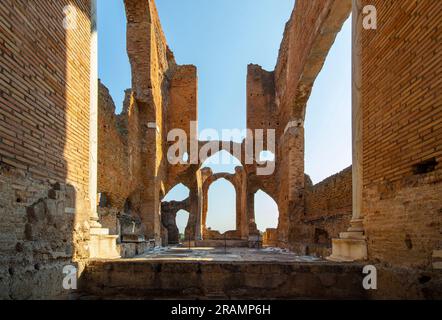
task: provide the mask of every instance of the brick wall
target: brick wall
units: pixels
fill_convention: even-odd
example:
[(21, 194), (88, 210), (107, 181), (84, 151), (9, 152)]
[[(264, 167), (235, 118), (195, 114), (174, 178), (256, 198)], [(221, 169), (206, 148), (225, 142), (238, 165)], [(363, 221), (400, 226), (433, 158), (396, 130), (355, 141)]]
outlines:
[[(0, 271), (0, 298), (26, 298), (62, 296), (66, 293), (61, 286), (62, 266), (87, 257), (87, 228), (85, 224), (88, 219), (89, 132), (90, 36), (90, 4), (88, 0), (32, 1), (21, 1), (5, 0), (0, 3), (0, 225), (1, 264)], [(68, 3), (77, 9), (76, 29), (66, 30), (63, 26), (64, 15), (63, 9)]]
[[(255, 110), (249, 109), (247, 116), (253, 120), (253, 124), (262, 124), (272, 126), (276, 131), (277, 146), (276, 159), (276, 172), (273, 178), (275, 190), (280, 213), (278, 230), (279, 246), (292, 247), (298, 242), (298, 235), (302, 228), (297, 224), (305, 212), (304, 205), (304, 121), (306, 104), (315, 80), (323, 65), (337, 34), (350, 13), (351, 9), (351, 0), (328, 0), (320, 1), (298, 0), (290, 19), (286, 25), (276, 66), (274, 72), (267, 74), (255, 67), (248, 69), (255, 72), (250, 75), (248, 84), (253, 84), (253, 78), (262, 78), (261, 82), (265, 84), (274, 83), (274, 90), (252, 90), (247, 94), (251, 105), (266, 106), (258, 108), (258, 115), (254, 115)], [(271, 111), (271, 118), (267, 112), (261, 112), (266, 109)], [(256, 92), (256, 96), (250, 95)]]
[[(432, 251), (436, 248), (442, 239), (441, 231), (442, 211), (442, 94), (440, 47), (441, 38), (440, 33), (442, 17), (441, 3), (437, 1), (386, 1), (376, 0), (363, 2), (377, 7), (378, 21), (378, 30), (362, 30), (362, 96), (363, 118), (363, 164), (364, 206), (365, 224), (368, 240), (369, 257), (390, 263), (420, 266), (429, 266)], [(435, 165), (421, 164), (428, 159)]]
[(167, 90), (169, 83), (168, 73), (172, 72), (176, 65), (172, 52), (168, 49), (166, 40), (164, 36), (154, 1), (124, 0), (127, 19), (127, 49), (132, 71), (132, 90), (139, 113), (141, 126), (140, 136), (141, 166), (140, 170), (143, 186), (140, 196), (141, 200), (140, 215), (146, 228), (146, 237), (150, 239), (155, 238), (159, 245), (161, 241), (160, 198), (162, 191), (162, 182), (166, 179), (167, 169), (167, 157), (164, 149), (167, 130), (165, 126), (167, 118), (166, 113), (168, 101)]
[(434, 157), (438, 162), (436, 170), (442, 169), (442, 109), (441, 78), (442, 66), (440, 62), (440, 33), (442, 12), (439, 1), (369, 1), (378, 8), (378, 29), (374, 31), (362, 31), (363, 100), (364, 186), (384, 180), (395, 181), (413, 174), (413, 165)]
[(306, 185), (305, 202), (305, 216), (311, 218), (317, 218), (338, 215), (338, 214), (351, 215), (352, 211), (352, 170), (351, 166), (338, 173), (314, 185), (307, 183)]
[(197, 121), (197, 116), (198, 112), (197, 107), (197, 86), (198, 88), (197, 70), (195, 66), (191, 65), (186, 65), (184, 66), (177, 66), (176, 73), (175, 71), (170, 83), (169, 94), (169, 104), (167, 110), (167, 126), (168, 130), (177, 129), (183, 129), (189, 138), (190, 136), (190, 121)]
[(350, 167), (314, 185), (307, 179), (305, 190), (305, 214), (301, 221), (306, 231), (301, 242), (303, 242), (308, 246), (307, 253), (323, 256), (328, 256), (331, 252), (331, 239), (339, 237), (339, 233), (344, 231), (348, 228), (352, 215), (352, 168)]
[[(89, 6), (88, 1), (43, 1), (32, 3), (17, 1), (2, 1), (0, 8), (2, 32), (0, 38), (1, 47), (0, 66), (1, 96), (0, 94), (1, 161), (14, 167), (29, 171), (36, 178), (51, 178), (61, 181), (67, 180), (86, 191), (88, 187), (89, 95), (89, 41), (90, 37)], [(77, 30), (67, 30), (63, 28), (63, 7), (72, 2), (78, 6)]]
[[(252, 130), (259, 129), (275, 129), (273, 130), (279, 129), (279, 120), (278, 114), (275, 101), (275, 93), (274, 72), (270, 72), (263, 70), (259, 65), (248, 65), (247, 82), (247, 128)], [(265, 136), (263, 141), (266, 141)]]
[(117, 209), (122, 210), (128, 199), (135, 206), (139, 205), (135, 199), (137, 191), (141, 186), (141, 182), (140, 167), (141, 165), (139, 145), (140, 141), (139, 132), (139, 116), (138, 109), (135, 104), (131, 103), (132, 95), (130, 90), (126, 91), (126, 95), (123, 108), (123, 112), (119, 115), (115, 115), (115, 106), (107, 88), (100, 81), (99, 86), (98, 111), (98, 192), (103, 194), (106, 198), (106, 205)]

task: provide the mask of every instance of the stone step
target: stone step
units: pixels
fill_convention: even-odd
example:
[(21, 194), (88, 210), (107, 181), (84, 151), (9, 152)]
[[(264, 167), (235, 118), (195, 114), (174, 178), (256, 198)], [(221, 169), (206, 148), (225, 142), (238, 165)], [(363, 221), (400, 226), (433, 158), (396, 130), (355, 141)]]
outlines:
[(293, 299), (297, 298), (324, 299), (351, 299), (364, 298), (367, 292), (362, 285), (362, 274), (363, 264), (346, 264), (326, 262), (308, 263), (294, 263), (280, 262), (270, 263), (263, 261), (250, 262), (234, 261), (225, 262), (219, 261), (200, 261), (194, 264), (187, 261), (149, 261), (141, 259), (118, 259), (116, 260), (93, 260), (86, 267), (82, 275), (82, 294), (90, 296), (98, 296), (102, 299), (112, 298), (116, 296), (129, 299), (206, 299), (210, 298), (227, 299)]

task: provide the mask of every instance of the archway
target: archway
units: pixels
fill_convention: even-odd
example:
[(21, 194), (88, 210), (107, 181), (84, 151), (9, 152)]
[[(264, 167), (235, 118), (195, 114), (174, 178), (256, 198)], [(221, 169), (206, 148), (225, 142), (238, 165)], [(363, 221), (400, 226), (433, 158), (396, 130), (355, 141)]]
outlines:
[(276, 229), (278, 225), (279, 212), (277, 202), (265, 192), (259, 189), (254, 196), (255, 220), (255, 222), (259, 231), (264, 232), (269, 228)]
[(209, 202), (208, 205), (208, 211), (206, 225), (209, 232), (209, 237), (216, 238), (217, 232), (221, 234), (229, 231), (236, 230), (236, 192), (232, 183), (223, 178), (212, 183), (209, 188), (208, 197)]
[(169, 244), (178, 244), (188, 234), (187, 230), (189, 230), (189, 214), (191, 205), (189, 195), (190, 190), (182, 184), (178, 184), (168, 192), (168, 194), (162, 199), (161, 208), (161, 221), (163, 226), (167, 231), (167, 236), (163, 240)]
[(352, 103), (352, 86), (351, 81), (352, 71), (351, 15), (344, 24), (341, 31), (337, 34), (335, 42), (331, 47), (324, 64), (314, 83), (311, 95), (307, 103), (305, 122), (305, 171), (315, 184), (347, 167), (352, 164), (352, 122), (351, 117), (352, 111), (351, 107)]
[(259, 232), (261, 236), (262, 242), (264, 246), (278, 246), (278, 234), (277, 227), (278, 229), (279, 212), (278, 205), (272, 197), (262, 190), (258, 190), (254, 195), (253, 203), (254, 209), (254, 215), (255, 223)]
[(182, 243), (186, 240), (185, 237), (186, 230), (188, 223), (190, 214), (187, 210), (181, 209), (176, 214), (176, 223), (178, 230), (179, 238), (179, 242)]
[(182, 201), (189, 197), (190, 189), (181, 183), (180, 183), (176, 185), (163, 197), (162, 202), (178, 201)]
[(224, 150), (220, 150), (208, 158), (202, 163), (201, 168), (210, 168), (214, 174), (219, 173), (228, 173), (232, 174), (235, 173), (235, 168), (242, 165), (239, 159), (238, 159), (228, 152)]

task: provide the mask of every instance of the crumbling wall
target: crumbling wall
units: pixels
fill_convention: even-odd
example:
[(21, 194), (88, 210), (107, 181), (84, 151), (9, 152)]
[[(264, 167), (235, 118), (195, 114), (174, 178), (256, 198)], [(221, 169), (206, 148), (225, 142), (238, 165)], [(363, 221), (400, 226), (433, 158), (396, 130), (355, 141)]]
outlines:
[[(178, 182), (178, 176), (177, 172), (172, 172), (172, 177), (168, 178), (169, 165), (167, 157), (167, 135), (172, 126), (178, 125), (186, 131), (190, 130), (188, 120), (196, 120), (196, 103), (197, 99), (196, 88), (196, 68), (192, 66), (177, 66), (173, 54), (168, 47), (159, 19), (157, 10), (154, 1), (125, 0), (125, 4), (127, 20), (127, 49), (132, 70), (132, 85), (133, 99), (132, 103), (136, 103), (138, 109), (140, 122), (140, 136), (139, 141), (141, 165), (140, 174), (142, 185), (139, 195), (139, 214), (145, 226), (145, 236), (150, 239), (154, 239), (160, 245), (163, 231), (161, 222), (160, 203), (165, 194)], [(184, 119), (183, 114), (190, 119)]]
[[(69, 264), (75, 264), (88, 257), (89, 219), (90, 212), (89, 197), (89, 151), (90, 51), (91, 15), (90, 0), (61, 0), (56, 2), (50, 1), (21, 2), (1, 1), (0, 8), (1, 30), (0, 35), (0, 85), (1, 89), (0, 102), (0, 299), (47, 298), (64, 297), (69, 293), (62, 287), (63, 267)], [(76, 11), (76, 29), (63, 24), (65, 17), (63, 9), (70, 4)]]
[(438, 80), (442, 71), (440, 60), (440, 23), (442, 19), (441, 3), (430, 1), (376, 1), (362, 1), (362, 5), (370, 4), (377, 8), (378, 25), (376, 30), (362, 30), (362, 61), (363, 157), (363, 183), (364, 191), (363, 202), (364, 222), (367, 238), (369, 258), (387, 262), (395, 265), (430, 266), (432, 252), (441, 245), (442, 199), (442, 121), (442, 83)]
[[(191, 65), (186, 65), (182, 66), (177, 66), (176, 70), (171, 77), (169, 92), (169, 102), (167, 112), (167, 126), (168, 130), (177, 129), (183, 129), (190, 141), (191, 135), (191, 130), (190, 126), (192, 121), (197, 121), (198, 112), (197, 107), (197, 86), (197, 70), (195, 66)], [(191, 138), (197, 139), (197, 135)]]
[[(351, 0), (339, 1), (334, 0), (320, 1), (297, 0), (290, 19), (286, 26), (280, 49), (277, 63), (274, 72), (263, 71), (259, 66), (250, 65), (248, 70), (247, 103), (247, 111), (248, 123), (252, 128), (261, 128), (272, 129), (276, 130), (276, 169), (274, 174), (270, 176), (260, 176), (256, 174), (254, 168), (247, 167), (251, 193), (259, 185), (266, 185), (268, 193), (274, 197), (279, 206), (278, 242), (279, 246), (294, 248), (294, 244), (300, 239), (297, 235), (300, 231), (299, 221), (304, 214), (305, 193), (304, 178), (304, 123), (306, 103), (311, 91), (315, 79), (322, 67), (329, 50), (333, 43), (335, 38), (351, 11)], [(248, 206), (252, 205), (249, 200)]]
[(331, 239), (338, 237), (340, 232), (342, 232), (348, 228), (352, 215), (352, 168), (350, 167), (338, 173), (314, 185), (313, 185), (308, 177), (306, 177), (305, 192), (305, 211), (304, 215), (299, 222), (302, 226), (302, 231), (297, 235), (298, 239), (298, 250), (310, 254), (326, 257), (331, 253)]
[(81, 261), (88, 256), (87, 244), (89, 231), (87, 223), (88, 219), (78, 212), (86, 195), (78, 193), (72, 185), (56, 182), (43, 181), (34, 179), (31, 174), (25, 171), (1, 163), (0, 168), (0, 190), (1, 234), (0, 243), (1, 247), (0, 264), (0, 299), (14, 299), (59, 298), (66, 297), (69, 292), (63, 289), (63, 267), (67, 265), (76, 265), (76, 261)]
[[(132, 118), (137, 116), (137, 111), (133, 105), (129, 106), (130, 100), (129, 92), (126, 96), (126, 100), (124, 104), (125, 111), (120, 115), (115, 115), (115, 106), (107, 88), (100, 81), (99, 85), (98, 124), (98, 192), (104, 194), (107, 199), (107, 205), (115, 208), (122, 209), (127, 199), (140, 183), (141, 178), (133, 174), (132, 168), (136, 163), (132, 153), (130, 156), (130, 149), (135, 147), (138, 143), (138, 139), (129, 139), (129, 133), (128, 122), (136, 120)], [(132, 107), (131, 113), (126, 111), (128, 107)], [(136, 126), (135, 130), (139, 129)], [(131, 117), (129, 120), (129, 113)]]
[[(190, 197), (182, 201), (177, 201), (163, 202), (161, 206), (161, 210), (162, 216), (161, 214), (162, 222), (163, 226), (167, 229), (168, 234), (167, 236), (168, 244), (178, 244), (180, 241), (179, 236), (179, 230), (176, 223), (176, 218), (177, 214), (180, 210), (184, 210), (190, 213), (191, 209)], [(188, 225), (185, 231), (185, 238), (189, 240), (190, 232), (192, 227)]]
[[(265, 134), (269, 128), (274, 130), (279, 129), (279, 121), (278, 112), (275, 99), (275, 91), (274, 72), (269, 72), (263, 69), (258, 65), (249, 65), (247, 75), (247, 128), (252, 130), (259, 129), (264, 129)], [(265, 135), (263, 141), (267, 141)]]
[(275, 228), (267, 228), (265, 232), (264, 231), (262, 241), (263, 246), (273, 247), (277, 246), (278, 242), (278, 238), (277, 229)]

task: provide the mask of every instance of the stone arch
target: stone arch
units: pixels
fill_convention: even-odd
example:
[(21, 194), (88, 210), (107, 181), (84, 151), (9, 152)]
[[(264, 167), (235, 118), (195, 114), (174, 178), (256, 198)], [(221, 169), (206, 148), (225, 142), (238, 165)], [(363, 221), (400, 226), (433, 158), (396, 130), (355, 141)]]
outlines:
[[(193, 227), (191, 224), (191, 218), (190, 220), (191, 212), (191, 204), (190, 189), (185, 184), (179, 183), (172, 187), (168, 192), (162, 199), (161, 206), (161, 219), (162, 225), (167, 233), (167, 237), (163, 237), (164, 242), (167, 242), (167, 244), (179, 244), (179, 231), (176, 220), (178, 212), (182, 210), (187, 211), (189, 214), (187, 225), (185, 231), (185, 237), (193, 237), (192, 234)], [(183, 194), (177, 200), (173, 200), (167, 197), (178, 188), (186, 188), (188, 191), (187, 195)], [(185, 190), (181, 189), (181, 193)], [(176, 194), (175, 198), (180, 194)]]
[[(236, 168), (237, 167), (244, 167), (244, 165), (242, 161), (241, 160), (242, 156), (238, 158), (238, 156), (228, 150), (222, 149), (212, 154), (208, 157), (199, 160), (201, 161), (200, 166), (200, 168), (204, 168), (210, 166), (228, 165)], [(227, 164), (223, 164), (222, 161), (222, 157), (227, 155), (230, 159), (231, 160), (233, 160), (232, 163)], [(220, 163), (216, 163), (214, 164), (209, 162), (218, 156), (219, 157), (220, 157), (221, 162)], [(225, 172), (227, 174), (232, 173), (234, 172)], [(225, 167), (221, 170), (225, 171)], [(221, 172), (216, 172), (219, 173), (223, 173)]]
[[(304, 153), (305, 173), (309, 174), (314, 184), (319, 182), (351, 165), (352, 161), (352, 112), (351, 108), (352, 102), (352, 64), (351, 60), (352, 50), (352, 41), (351, 18), (347, 18), (342, 28), (337, 34), (334, 42), (329, 48), (322, 67), (313, 84), (311, 94), (305, 106), (306, 112), (304, 130), (305, 140)], [(329, 87), (332, 82), (332, 90), (323, 90), (323, 88)]]
[[(279, 213), (279, 209), (278, 204), (273, 197), (263, 190), (259, 189), (254, 193), (254, 197), (255, 222), (259, 231), (264, 232), (268, 229), (277, 229), (278, 225)], [(268, 221), (267, 219), (263, 220), (264, 215), (271, 214), (271, 211), (275, 212), (276, 210), (275, 221), (276, 221), (275, 225), (271, 225), (267, 227), (263, 227)]]
[[(244, 167), (245, 166), (244, 145), (245, 144), (232, 141), (199, 141), (199, 147), (198, 152), (201, 156), (199, 159), (199, 166), (200, 168), (204, 167), (206, 162), (213, 157), (223, 152), (228, 153), (232, 157), (237, 160), (240, 165)], [(205, 146), (211, 146), (217, 151), (212, 153), (210, 149), (206, 156), (201, 154), (202, 150), (204, 151)]]
[[(183, 209), (181, 209), (177, 211), (175, 220), (178, 230), (179, 238), (179, 242), (182, 243), (189, 239), (187, 238), (186, 237), (186, 230), (188, 230), (189, 226), (189, 222), (191, 213), (187, 210)], [(186, 215), (186, 218), (181, 216)], [(184, 225), (184, 228), (181, 228), (182, 225)], [(183, 238), (180, 238), (182, 234)], [(182, 221), (184, 223), (179, 223)], [(188, 236), (189, 232), (187, 232)]]
[[(235, 173), (226, 173), (224, 172), (213, 174), (211, 168), (205, 168), (201, 169), (202, 184), (201, 193), (202, 204), (201, 205), (201, 227), (203, 231), (207, 229), (208, 195), (208, 191), (211, 185), (216, 181), (220, 179), (224, 179), (232, 183), (235, 190), (236, 200), (235, 207), (236, 205), (236, 227), (234, 231), (228, 233), (228, 236), (234, 238), (239, 238), (245, 241), (248, 237), (248, 227), (247, 210), (246, 206), (247, 202), (246, 198), (247, 194), (246, 190), (247, 184), (247, 175), (244, 167), (239, 166), (235, 168)], [(202, 238), (207, 238), (207, 232), (205, 237)]]
[[(233, 201), (233, 211), (234, 211), (233, 215), (234, 217), (233, 228), (229, 228), (223, 232), (219, 232), (214, 230), (210, 230), (207, 225), (209, 220), (207, 218), (212, 210), (210, 210), (210, 206), (208, 206), (208, 214), (205, 215), (203, 222), (203, 226), (204, 230), (205, 238), (213, 238), (211, 239), (218, 238), (221, 234), (230, 233), (236, 230), (236, 216), (237, 212), (236, 204), (237, 192), (237, 188), (235, 187), (235, 183), (232, 179), (229, 174), (221, 173), (223, 174), (217, 174), (213, 175), (213, 179), (207, 182), (206, 187), (207, 185), (207, 199), (211, 199), (210, 191), (213, 186), (214, 188), (216, 184), (222, 182), (226, 182), (229, 184), (224, 184), (231, 190), (233, 189), (234, 200)], [(229, 215), (229, 221), (230, 219), (230, 213)], [(229, 196), (230, 199), (230, 193)]]
[[(169, 202), (172, 201), (182, 201), (189, 197), (190, 189), (187, 185), (181, 182), (178, 182), (172, 187), (165, 190), (165, 194), (161, 196), (161, 201)], [(187, 188), (187, 191), (183, 190)], [(184, 192), (186, 192), (185, 196)]]

